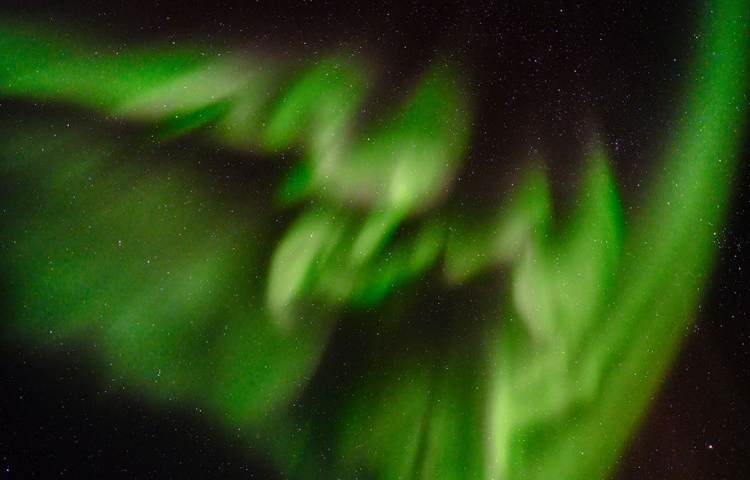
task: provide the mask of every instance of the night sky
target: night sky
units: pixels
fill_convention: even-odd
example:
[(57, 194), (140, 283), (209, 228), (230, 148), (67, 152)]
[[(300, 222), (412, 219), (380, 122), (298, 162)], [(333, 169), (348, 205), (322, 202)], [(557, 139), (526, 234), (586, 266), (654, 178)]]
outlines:
[[(543, 155), (556, 200), (564, 201), (580, 179), (582, 153), (595, 137), (607, 147), (627, 212), (640, 199), (651, 178), (661, 173), (653, 162), (670, 133), (693, 52), (691, 47), (699, 10), (684, 1), (536, 2), (448, 2), (406, 1), (365, 5), (350, 1), (248, 2), (218, 6), (211, 2), (189, 1), (172, 6), (158, 0), (130, 2), (82, 1), (73, 6), (12, 0), (0, 6), (0, 18), (32, 19), (60, 28), (94, 32), (112, 44), (191, 43), (219, 52), (248, 51), (293, 64), (341, 50), (354, 51), (372, 60), (380, 79), (375, 93), (363, 109), (372, 116), (400, 102), (432, 60), (446, 56), (459, 65), (468, 78), (466, 97), (475, 110), (469, 156), (452, 193), (464, 205), (479, 210), (495, 203), (531, 154)], [(53, 351), (32, 347), (3, 336), (0, 345), (0, 478), (274, 478), (259, 452), (249, 452), (239, 433), (223, 430), (202, 412), (182, 406), (154, 406), (130, 390), (111, 387), (81, 350), (69, 345)], [(617, 479), (740, 479), (750, 468), (747, 442), (750, 437), (750, 250), (750, 174), (747, 136), (728, 222), (716, 235), (717, 265), (693, 327), (684, 333), (685, 347), (622, 462)], [(218, 153), (217, 163), (227, 162), (228, 153)], [(0, 116), (13, 115), (0, 104)]]

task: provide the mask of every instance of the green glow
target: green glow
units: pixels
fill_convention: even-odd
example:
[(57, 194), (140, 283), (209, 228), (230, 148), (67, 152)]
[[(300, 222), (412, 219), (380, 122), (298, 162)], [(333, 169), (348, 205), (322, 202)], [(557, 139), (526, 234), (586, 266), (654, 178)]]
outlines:
[(144, 91), (159, 90), (163, 84), (170, 83), (176, 78), (193, 75), (196, 62), (205, 63), (201, 55), (189, 51), (154, 48), (128, 51), (126, 56), (106, 48), (101, 51), (84, 47), (90, 43), (86, 39), (68, 40), (72, 35), (61, 36), (38, 25), (19, 26), (0, 24), (0, 47), (3, 53), (0, 63), (3, 94), (30, 96), (57, 101), (61, 100), (84, 105), (92, 108), (110, 110), (131, 101), (137, 101)]
[(264, 132), (265, 143), (271, 150), (279, 150), (296, 143), (308, 146), (312, 149), (314, 156), (325, 156), (336, 150), (332, 144), (343, 141), (336, 135), (341, 135), (352, 121), (356, 107), (360, 104), (365, 84), (364, 74), (354, 66), (334, 58), (313, 68), (299, 79), (295, 80), (276, 103)]
[[(696, 64), (682, 119), (672, 144), (662, 160), (669, 170), (653, 189), (652, 197), (643, 203), (649, 214), (638, 214), (635, 225), (628, 228), (621, 256), (614, 247), (600, 248), (602, 264), (598, 270), (603, 280), (615, 273), (609, 289), (596, 296), (567, 296), (563, 287), (554, 301), (557, 311), (577, 312), (579, 300), (589, 299), (593, 302), (568, 320), (565, 338), (576, 334), (574, 341), (529, 346), (528, 333), (516, 327), (503, 330), (497, 351), (498, 362), (489, 413), (494, 437), (487, 447), (493, 461), (488, 466), (488, 478), (604, 478), (627, 441), (674, 356), (699, 299), (699, 291), (705, 281), (713, 255), (713, 235), (722, 220), (743, 125), (746, 105), (743, 98), (747, 83), (748, 20), (746, 3), (725, 1), (714, 4), (704, 26), (704, 39)], [(601, 231), (589, 231), (590, 240), (612, 242), (619, 214), (609, 215), (598, 214)], [(529, 265), (532, 270), (544, 269), (544, 262)], [(628, 260), (616, 268), (616, 256)], [(544, 451), (545, 461), (540, 461), (540, 451)], [(529, 273), (543, 276), (543, 270)]]
[(547, 231), (551, 212), (551, 195), (546, 178), (540, 171), (535, 170), (527, 174), (509, 200), (492, 219), (476, 218), (458, 224), (449, 239), (446, 255), (446, 275), (452, 283), (466, 282), (479, 273), (497, 264), (505, 264), (517, 259), (533, 232), (538, 232), (541, 236)]
[[(12, 140), (2, 142), (2, 157), (19, 160), (2, 164), (4, 186), (11, 185), (22, 194), (3, 199), (9, 211), (24, 212), (4, 232), (3, 269), (19, 280), (13, 296), (17, 309), (10, 325), (16, 334), (50, 344), (82, 340), (98, 346), (112, 377), (120, 379), (159, 399), (181, 398), (210, 404), (237, 422), (260, 419), (280, 401), (298, 391), (315, 366), (325, 344), (331, 321), (308, 309), (302, 322), (284, 332), (278, 331), (255, 300), (265, 288), (254, 265), (268, 231), (259, 225), (266, 220), (256, 211), (236, 205), (224, 208), (193, 175), (180, 174), (155, 162), (151, 172), (143, 174), (135, 162), (122, 162), (102, 140), (73, 133), (64, 125), (44, 125), (4, 130)], [(291, 348), (298, 356), (278, 354)], [(87, 145), (87, 152), (80, 156), (79, 145)]]
[[(678, 127), (660, 160), (665, 172), (653, 182), (649, 196), (625, 216), (604, 146), (592, 144), (572, 213), (560, 219), (542, 168), (530, 170), (486, 219), (450, 209), (450, 185), (465, 160), (472, 114), (460, 74), (437, 59), (399, 105), (377, 120), (358, 115), (373, 85), (363, 62), (335, 56), (291, 70), (265, 61), (164, 47), (115, 51), (84, 40), (67, 40), (38, 26), (0, 25), (0, 94), (17, 102), (42, 100), (97, 111), (97, 120), (26, 120), (3, 119), (0, 147), (1, 202), (13, 219), (1, 227), (0, 264), (11, 288), (7, 334), (34, 344), (76, 343), (100, 360), (101, 374), (158, 402), (180, 401), (205, 407), (226, 428), (249, 428), (247, 443), (264, 449), (288, 478), (309, 478), (309, 471), (326, 472), (325, 477), (427, 478), (548, 479), (607, 478), (674, 357), (711, 267), (713, 234), (722, 222), (746, 112), (748, 31), (747, 2), (717, 0), (707, 14)], [(248, 169), (259, 168), (260, 157), (283, 163), (288, 173), (269, 186), (260, 180), (241, 195), (218, 193), (194, 158), (174, 158), (178, 149), (128, 132), (115, 144), (111, 125), (100, 117), (133, 122), (160, 138), (190, 135), (200, 143), (249, 152)], [(307, 390), (331, 341), (331, 330), (344, 320), (372, 336), (361, 349), (362, 375), (338, 378), (330, 413), (318, 413)], [(424, 291), (473, 289), (486, 271), (509, 273), (500, 301), (476, 295), (474, 311), (455, 313), (447, 333), (414, 315), (436, 318), (446, 314), (419, 310)], [(276, 225), (279, 210), (288, 214), (289, 222)]]

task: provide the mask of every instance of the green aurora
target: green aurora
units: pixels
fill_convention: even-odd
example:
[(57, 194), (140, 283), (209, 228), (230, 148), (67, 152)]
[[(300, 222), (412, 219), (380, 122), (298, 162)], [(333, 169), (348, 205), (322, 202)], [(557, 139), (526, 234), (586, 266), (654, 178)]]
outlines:
[[(296, 69), (242, 56), (212, 60), (190, 50), (159, 46), (118, 52), (92, 52), (83, 37), (77, 41), (30, 25), (0, 24), (0, 95), (18, 105), (42, 102), (47, 116), (23, 115), (3, 121), (0, 152), (3, 209), (12, 215), (2, 226), (0, 264), (10, 286), (4, 335), (35, 345), (75, 344), (96, 356), (103, 378), (112, 378), (157, 403), (177, 400), (206, 409), (221, 426), (248, 431), (247, 445), (263, 450), (287, 478), (410, 478), (563, 479), (606, 478), (626, 446), (680, 346), (683, 330), (691, 321), (713, 261), (713, 237), (725, 215), (745, 125), (750, 21), (747, 1), (717, 0), (705, 17), (676, 132), (659, 160), (666, 170), (635, 215), (625, 215), (604, 145), (592, 143), (573, 212), (558, 220), (543, 170), (528, 170), (492, 216), (469, 223), (450, 206), (450, 183), (462, 168), (471, 136), (472, 111), (461, 75), (444, 59), (435, 60), (406, 102), (376, 122), (365, 122), (357, 113), (372, 87), (365, 62), (338, 55)], [(509, 280), (488, 285), (492, 292), (451, 317), (447, 332), (415, 332), (407, 319), (422, 307), (421, 295), (437, 282), (442, 292), (471, 290), (486, 271), (506, 270)], [(218, 147), (249, 156), (247, 167), (282, 172), (273, 184), (261, 173), (248, 179), (244, 192), (206, 180), (210, 153)], [(366, 338), (356, 340), (356, 369), (322, 380), (339, 323), (360, 322)], [(182, 139), (198, 145), (196, 154), (178, 148)]]

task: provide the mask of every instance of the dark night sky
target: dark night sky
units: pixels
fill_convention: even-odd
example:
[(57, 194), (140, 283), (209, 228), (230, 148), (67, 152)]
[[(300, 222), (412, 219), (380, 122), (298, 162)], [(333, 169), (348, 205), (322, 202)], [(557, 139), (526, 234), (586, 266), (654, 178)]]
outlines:
[[(85, 0), (73, 6), (12, 0), (0, 6), (0, 17), (30, 18), (63, 26), (76, 26), (128, 45), (158, 41), (197, 42), (213, 50), (258, 49), (294, 62), (348, 47), (377, 59), (382, 78), (376, 110), (394, 103), (437, 55), (450, 55), (466, 71), (477, 115), (470, 156), (455, 193), (478, 205), (494, 202), (523, 157), (536, 150), (547, 158), (556, 194), (561, 196), (576, 183), (580, 154), (594, 134), (600, 136), (611, 153), (626, 205), (638, 198), (643, 179), (651, 173), (652, 159), (668, 133), (692, 54), (688, 47), (698, 11), (679, 1), (502, 2), (503, 6), (476, 1), (454, 3), (407, 1), (364, 6), (352, 1), (246, 2), (218, 7), (213, 2), (185, 1), (177, 7), (158, 1), (114, 2)], [(127, 392), (113, 392), (92, 384), (90, 362), (73, 351), (39, 352), (4, 341), (0, 350), (0, 478), (271, 478), (257, 457), (248, 456), (244, 446), (193, 411), (157, 409)], [(746, 444), (750, 431), (750, 297), (749, 288), (750, 170), (745, 160), (736, 180), (733, 213), (718, 240), (718, 270), (702, 304), (696, 326), (686, 334), (686, 347), (623, 462), (620, 479), (660, 478), (733, 479), (750, 470)]]

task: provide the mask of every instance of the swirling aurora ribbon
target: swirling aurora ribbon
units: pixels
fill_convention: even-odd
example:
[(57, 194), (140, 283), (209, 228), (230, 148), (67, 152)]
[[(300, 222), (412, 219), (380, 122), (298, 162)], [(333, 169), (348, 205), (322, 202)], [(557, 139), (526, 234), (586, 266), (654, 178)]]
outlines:
[[(460, 75), (442, 60), (436, 61), (404, 107), (379, 124), (365, 125), (357, 112), (370, 87), (367, 68), (341, 56), (295, 70), (237, 56), (217, 62), (188, 49), (159, 48), (104, 53), (37, 28), (6, 24), (0, 28), (0, 93), (7, 98), (58, 103), (94, 112), (101, 120), (90, 122), (77, 110), (38, 125), (33, 117), (6, 124), (0, 145), (5, 221), (0, 259), (9, 289), (7, 335), (37, 343), (81, 343), (96, 351), (106, 373), (159, 402), (177, 399), (206, 406), (221, 423), (249, 428), (288, 476), (304, 479), (327, 473), (353, 478), (361, 468), (381, 478), (605, 479), (639, 421), (677, 351), (713, 262), (713, 237), (725, 215), (747, 115), (748, 2), (718, 0), (707, 13), (677, 128), (660, 161), (665, 169), (635, 214), (624, 215), (604, 147), (593, 144), (576, 209), (559, 229), (552, 224), (551, 196), (544, 173), (531, 171), (503, 206), (475, 230), (440, 209), (450, 198), (449, 183), (461, 168), (470, 136), (470, 113)], [(420, 291), (416, 285), (436, 269), (447, 288), (461, 288), (487, 270), (507, 268), (512, 279), (505, 299), (481, 301), (473, 320), (453, 317), (452, 337), (438, 347), (418, 335), (411, 349), (400, 340), (414, 304), (397, 297)], [(173, 136), (196, 137), (200, 143), (277, 159), (296, 149), (300, 160), (277, 186), (250, 179), (256, 204), (206, 181), (189, 159), (174, 160)], [(336, 325), (350, 309), (375, 309), (383, 324), (368, 327), (357, 375), (333, 379), (335, 400), (318, 414), (315, 377)], [(122, 120), (152, 127), (150, 136), (117, 130)], [(274, 210), (296, 212), (279, 234)], [(113, 146), (107, 137), (118, 131), (124, 140)]]

